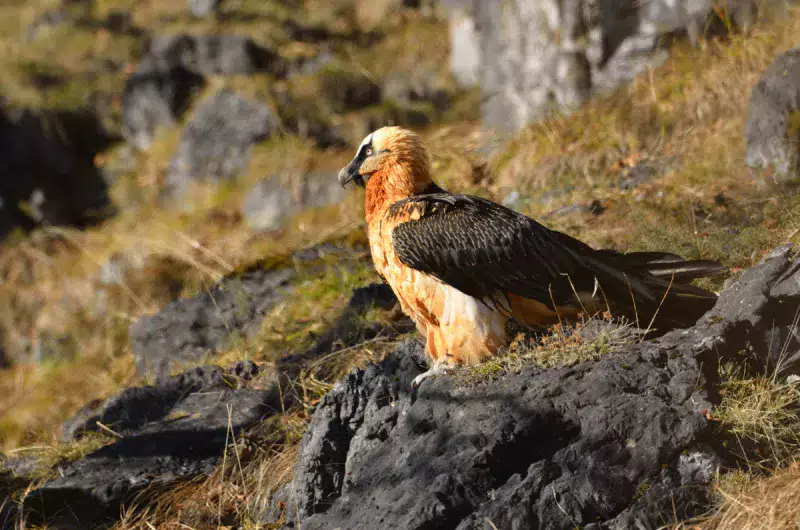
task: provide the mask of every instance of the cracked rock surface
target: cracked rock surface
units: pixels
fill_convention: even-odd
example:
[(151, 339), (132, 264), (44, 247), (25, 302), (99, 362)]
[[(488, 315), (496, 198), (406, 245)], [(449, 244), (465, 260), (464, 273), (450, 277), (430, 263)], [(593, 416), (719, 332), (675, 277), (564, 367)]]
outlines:
[(406, 341), (382, 363), (353, 371), (323, 399), (304, 438), (293, 484), (278, 494), (274, 505), (282, 508), (286, 528), (321, 529), (347, 528), (484, 529), (489, 519), (497, 528), (655, 528), (702, 513), (709, 501), (707, 485), (725, 457), (706, 414), (717, 400), (716, 377), (718, 364), (743, 352), (760, 367), (774, 365), (770, 344), (787, 344), (785, 370), (794, 370), (800, 348), (791, 332), (793, 319), (800, 306), (800, 263), (793, 261), (788, 248), (779, 248), (761, 264), (745, 273), (722, 293), (716, 306), (691, 329), (674, 331), (654, 340), (631, 345), (601, 360), (558, 369), (527, 368), (479, 386), (467, 386), (454, 375), (428, 379), (414, 392), (409, 382), (424, 369), (422, 344)]

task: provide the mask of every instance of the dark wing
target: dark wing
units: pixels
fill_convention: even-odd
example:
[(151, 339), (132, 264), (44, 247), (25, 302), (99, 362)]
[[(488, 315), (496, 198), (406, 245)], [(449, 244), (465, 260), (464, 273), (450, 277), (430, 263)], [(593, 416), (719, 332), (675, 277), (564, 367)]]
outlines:
[(686, 261), (675, 255), (664, 253), (641, 253), (623, 254), (608, 250), (596, 250), (569, 236), (549, 229), (523, 215), (490, 201), (472, 196), (437, 193), (412, 197), (390, 206), (385, 219), (399, 221), (392, 234), (392, 243), (401, 262), (417, 270), (427, 273), (473, 297), (507, 307), (507, 293), (539, 301), (552, 309), (556, 306), (575, 305), (575, 293), (600, 293), (621, 313), (632, 319), (642, 318), (646, 324), (653, 315), (670, 327), (693, 322), (714, 304), (714, 294), (688, 284), (691, 279), (715, 273), (723, 269), (718, 263), (707, 261)]
[(433, 276), (475, 298), (496, 300), (498, 293), (511, 293), (538, 301), (550, 307), (573, 301), (575, 292), (592, 292), (595, 287), (595, 274), (581, 258), (595, 251), (581, 242), (550, 230), (529, 218), (490, 201), (476, 197), (444, 193), (417, 196), (395, 203), (387, 213), (387, 219), (394, 217), (404, 218), (414, 209), (419, 217), (416, 221), (401, 222), (393, 229), (392, 242), (400, 262)]

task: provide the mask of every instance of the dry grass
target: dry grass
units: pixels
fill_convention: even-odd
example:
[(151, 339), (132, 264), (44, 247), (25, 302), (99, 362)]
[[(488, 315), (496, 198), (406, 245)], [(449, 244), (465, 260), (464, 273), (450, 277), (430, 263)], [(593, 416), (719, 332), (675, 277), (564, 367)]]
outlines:
[(688, 526), (684, 528), (699, 528), (706, 530), (794, 530), (800, 527), (800, 463), (794, 463), (787, 468), (779, 471), (773, 475), (759, 480), (741, 480), (720, 484), (717, 491), (722, 499), (719, 513), (696, 526)]
[(490, 382), (510, 373), (516, 373), (528, 366), (547, 368), (567, 367), (584, 362), (597, 360), (635, 342), (639, 336), (635, 328), (604, 315), (595, 317), (575, 324), (556, 324), (543, 333), (521, 332), (510, 345), (508, 351), (477, 366), (465, 368), (462, 375), (465, 381), (471, 384)]
[(741, 367), (725, 366), (723, 372), (724, 381), (720, 388), (721, 402), (713, 414), (714, 420), (720, 422), (718, 431), (725, 440), (723, 445), (738, 458), (740, 467), (722, 471), (716, 480), (715, 493), (718, 505), (712, 514), (693, 523), (686, 523), (679, 528), (700, 528), (708, 530), (748, 529), (787, 529), (800, 527), (799, 488), (800, 480), (800, 384), (772, 375), (749, 376)]
[(754, 466), (783, 467), (800, 453), (800, 385), (762, 376), (751, 378), (734, 378), (725, 383), (721, 389), (722, 403), (713, 416), (722, 423), (725, 429), (735, 437), (741, 457)]

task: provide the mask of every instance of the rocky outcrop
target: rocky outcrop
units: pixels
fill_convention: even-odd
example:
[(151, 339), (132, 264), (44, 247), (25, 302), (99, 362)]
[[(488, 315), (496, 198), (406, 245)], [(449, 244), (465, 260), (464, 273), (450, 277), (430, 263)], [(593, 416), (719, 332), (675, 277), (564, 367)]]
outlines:
[(198, 296), (175, 301), (153, 316), (141, 318), (131, 326), (129, 331), (138, 374), (163, 375), (175, 367), (188, 362), (198, 362), (212, 355), (236, 336), (252, 336), (261, 325), (264, 314), (289, 292), (291, 282), (297, 273), (291, 267), (274, 270), (257, 269), (235, 277), (224, 279), (209, 291)]
[(192, 369), (175, 376), (161, 377), (154, 385), (124, 389), (120, 394), (102, 401), (89, 403), (79, 411), (62, 426), (62, 441), (67, 442), (73, 441), (91, 432), (104, 432), (110, 429), (120, 435), (126, 436), (136, 432), (148, 424), (163, 419), (190, 394), (213, 389), (222, 389), (240, 386), (259, 374), (259, 367), (251, 362), (242, 362), (227, 370), (214, 366)]
[(469, 385), (457, 374), (427, 380), (414, 392), (409, 382), (423, 370), (422, 345), (408, 341), (380, 364), (353, 371), (323, 399), (304, 438), (293, 482), (276, 499), (287, 527), (318, 528), (486, 528), (488, 520), (496, 528), (654, 528), (698, 514), (709, 504), (707, 485), (726, 456), (707, 414), (718, 398), (716, 387), (718, 363), (745, 357), (762, 367), (774, 366), (780, 351), (789, 352), (781, 366), (785, 372), (800, 369), (800, 344), (792, 334), (793, 319), (800, 307), (800, 262), (794, 261), (788, 248), (779, 249), (760, 265), (746, 272), (723, 292), (716, 306), (692, 328), (671, 332), (655, 340), (634, 344), (601, 360), (558, 369), (543, 370), (532, 366), (485, 384)]
[(188, 6), (190, 11), (193, 16), (200, 18), (217, 13), (222, 3), (222, 0), (188, 0)]
[(63, 468), (59, 477), (45, 483), (25, 497), (22, 516), (30, 524), (40, 524), (45, 521), (53, 528), (77, 527), (84, 528), (119, 519), (121, 505), (147, 488), (163, 488), (180, 481), (210, 474), (221, 458), (231, 432), (236, 433), (281, 409), (279, 390), (258, 390), (246, 388), (248, 380), (257, 373), (257, 367), (241, 365), (226, 371), (213, 366), (194, 369), (153, 386), (129, 389), (109, 400), (92, 415), (83, 411), (66, 425), (71, 437), (95, 428), (98, 421), (121, 435), (118, 440)]
[[(340, 267), (347, 269), (358, 258), (353, 251), (329, 245), (320, 245), (294, 254), (284, 267), (257, 268), (224, 279), (208, 291), (195, 296), (175, 301), (153, 316), (141, 318), (130, 327), (129, 333), (138, 371), (142, 375), (162, 376), (185, 363), (197, 363), (210, 356), (235, 340), (252, 338), (261, 327), (265, 314), (276, 304), (290, 296), (298, 270), (313, 275), (318, 269), (318, 263), (325, 258), (338, 258)], [(369, 323), (363, 323), (358, 317), (373, 307), (391, 307), (396, 301), (389, 287), (384, 285), (356, 289), (348, 306), (338, 320), (332, 323), (330, 330), (320, 335), (307, 354), (311, 357), (331, 353), (336, 347), (346, 347), (366, 338), (373, 338), (382, 328), (373, 329)], [(407, 324), (396, 324), (398, 331), (408, 330)]]
[(236, 35), (177, 35), (157, 36), (150, 41), (147, 52), (141, 61), (136, 71), (126, 82), (122, 101), (123, 109), (123, 133), (127, 141), (139, 149), (148, 150), (159, 127), (173, 126), (187, 108), (192, 96), (204, 83), (204, 77), (211, 75), (245, 75), (265, 71), (281, 76), (284, 68), (276, 54), (245, 37)]
[(752, 90), (744, 136), (747, 145), (746, 162), (752, 168), (759, 171), (765, 179), (781, 183), (793, 183), (800, 179), (800, 48), (796, 48), (781, 55), (766, 69), (758, 83)]
[(248, 194), (242, 206), (242, 213), (247, 224), (253, 231), (264, 232), (281, 228), (287, 219), (307, 209), (322, 207), (337, 203), (344, 198), (345, 193), (334, 173), (310, 173), (305, 175), (292, 176), (288, 175), (274, 175), (257, 183)]
[[(453, 55), (451, 66), (455, 78), (466, 85), (480, 84), (484, 96), (483, 119), (487, 126), (500, 129), (518, 129), (554, 110), (569, 109), (582, 103), (595, 93), (610, 90), (633, 79), (636, 75), (666, 57), (661, 45), (675, 34), (687, 34), (695, 40), (715, 24), (706, 23), (715, 5), (712, 0), (657, 0), (645, 2), (634, 0), (616, 0), (612, 2), (516, 0), (505, 2), (482, 2), (478, 0), (443, 0), (451, 10), (451, 48), (462, 56)], [(748, 24), (757, 3), (752, 0), (726, 1), (726, 12), (734, 23)]]
[(219, 181), (235, 179), (248, 167), (250, 148), (267, 137), (277, 128), (277, 120), (271, 110), (257, 102), (243, 97), (231, 91), (223, 90), (202, 103), (183, 130), (177, 150), (170, 163), (167, 179), (167, 189), (170, 194), (180, 192), (192, 181)]

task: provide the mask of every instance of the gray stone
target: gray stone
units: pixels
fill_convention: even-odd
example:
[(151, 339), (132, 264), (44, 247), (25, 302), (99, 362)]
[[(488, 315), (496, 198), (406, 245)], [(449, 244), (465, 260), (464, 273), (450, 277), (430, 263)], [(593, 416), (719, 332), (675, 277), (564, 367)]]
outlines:
[(204, 75), (241, 75), (267, 71), (279, 75), (283, 75), (284, 65), (277, 55), (246, 37), (235, 35), (195, 35), (175, 34), (154, 37), (149, 43), (147, 51), (136, 71), (126, 82), (123, 98), (123, 134), (129, 143), (142, 150), (149, 149), (158, 128), (174, 126), (188, 106), (192, 96), (204, 83)]
[(337, 203), (345, 197), (345, 191), (339, 184), (335, 174), (323, 173), (312, 173), (304, 176), (292, 178), (285, 175), (275, 175), (256, 184), (245, 199), (242, 210), (247, 225), (254, 231), (264, 232), (281, 228), (288, 218), (308, 209), (322, 207)]
[[(555, 111), (568, 111), (584, 102), (595, 93), (612, 90), (665, 59), (668, 54), (662, 45), (672, 36), (686, 34), (695, 41), (716, 24), (707, 24), (714, 5), (712, 0), (656, 0), (645, 2), (634, 0), (567, 0), (509, 0), (501, 2), (481, 2), (474, 0), (444, 0), (450, 11), (451, 43), (451, 72), (462, 85), (472, 85), (477, 78), (484, 96), (482, 111), (485, 125), (498, 129), (516, 130)], [(758, 2), (751, 0), (731, 0), (726, 3), (727, 12), (735, 25), (746, 26), (752, 23)]]
[(61, 437), (64, 442), (73, 441), (90, 432), (104, 432), (100, 424), (123, 436), (135, 433), (150, 423), (164, 419), (177, 406), (192, 393), (239, 388), (259, 373), (259, 367), (251, 362), (237, 364), (227, 370), (214, 366), (208, 366), (191, 369), (174, 376), (163, 376), (152, 385), (125, 389), (119, 394), (103, 401), (90, 402), (63, 424)]
[(238, 276), (224, 279), (210, 290), (197, 296), (176, 301), (168, 305), (155, 315), (141, 318), (130, 327), (129, 333), (138, 373), (142, 375), (164, 375), (174, 368), (188, 362), (196, 362), (209, 356), (236, 337), (252, 336), (260, 328), (264, 314), (288, 293), (291, 281), (297, 273), (291, 268), (275, 270), (256, 269)]
[(122, 99), (122, 128), (123, 134), (128, 143), (141, 150), (149, 149), (159, 128), (174, 126), (187, 108), (192, 96), (204, 83), (203, 77), (180, 66), (176, 66), (165, 70), (154, 69), (141, 69), (126, 81)]
[(234, 179), (246, 170), (249, 162), (249, 154), (252, 146), (270, 136), (277, 126), (277, 120), (270, 109), (255, 101), (246, 99), (231, 91), (223, 90), (202, 103), (192, 116), (182, 133), (176, 152), (170, 163), (167, 178), (167, 188), (169, 193), (180, 192), (192, 181), (221, 181)]
[(188, 6), (190, 11), (193, 16), (200, 18), (217, 13), (222, 2), (222, 0), (188, 0)]
[(747, 147), (746, 162), (749, 167), (761, 171), (765, 177), (778, 183), (794, 183), (800, 179), (800, 48), (796, 48), (781, 55), (766, 69), (758, 83), (752, 90), (744, 135)]
[(478, 28), (475, 18), (471, 12), (456, 8), (449, 17), (449, 25), (451, 50), (450, 55), (450, 70), (459, 85), (465, 87), (478, 86), (480, 81), (481, 53)]

